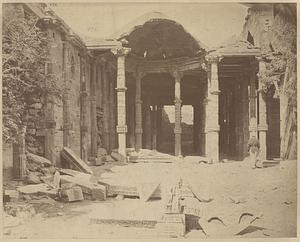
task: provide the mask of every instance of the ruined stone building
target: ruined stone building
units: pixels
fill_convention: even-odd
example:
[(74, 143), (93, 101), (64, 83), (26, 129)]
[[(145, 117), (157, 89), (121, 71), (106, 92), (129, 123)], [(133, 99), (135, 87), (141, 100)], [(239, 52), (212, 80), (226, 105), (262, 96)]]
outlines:
[[(274, 158), (280, 156), (280, 115), (279, 100), (264, 94), (261, 90), (261, 85), (256, 74), (265, 67), (265, 60), (260, 48), (274, 17), (269, 9), (250, 10), (241, 37), (231, 39), (224, 45), (210, 51), (198, 40), (185, 30), (183, 26), (160, 13), (154, 12), (144, 15), (121, 32), (116, 34), (114, 39), (94, 39), (84, 40), (74, 33), (67, 24), (46, 6), (32, 3), (23, 5), (25, 10), (39, 16), (39, 25), (48, 32), (52, 46), (47, 70), (60, 75), (59, 81), (65, 85), (63, 99), (59, 101), (48, 98), (43, 108), (45, 118), (38, 123), (26, 128), (37, 139), (43, 147), (44, 156), (59, 165), (60, 159), (60, 152), (64, 146), (70, 147), (85, 161), (96, 159), (99, 146), (110, 152), (115, 148), (125, 158), (127, 148), (133, 148), (138, 152), (143, 148), (160, 150), (163, 139), (162, 118), (164, 105), (173, 105), (175, 110), (175, 126), (173, 132), (173, 153), (176, 157), (189, 154), (182, 154), (182, 143), (181, 106), (192, 105), (194, 114), (193, 131), (194, 154), (208, 157), (213, 163), (225, 158), (241, 160), (247, 156), (247, 143), (251, 135), (259, 138), (263, 158)], [(263, 14), (255, 15), (260, 10)]]

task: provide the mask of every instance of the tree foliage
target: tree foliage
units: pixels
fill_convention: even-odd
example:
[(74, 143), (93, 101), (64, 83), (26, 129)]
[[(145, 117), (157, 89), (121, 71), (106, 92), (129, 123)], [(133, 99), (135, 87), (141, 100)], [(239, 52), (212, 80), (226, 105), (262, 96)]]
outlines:
[(20, 128), (26, 121), (26, 111), (33, 97), (41, 97), (50, 92), (59, 96), (59, 90), (55, 76), (45, 73), (45, 65), (49, 56), (49, 42), (47, 36), (47, 32), (43, 32), (36, 26), (37, 18), (29, 14), (25, 14), (22, 8), (17, 7), (17, 4), (3, 4), (3, 22), (2, 55), (2, 72), (3, 87), (2, 91), (3, 99), (3, 142), (14, 141), (17, 134)]
[(279, 93), (287, 96), (289, 100), (289, 104), (296, 107), (297, 101), (296, 65), (297, 49), (297, 29), (295, 24), (289, 21), (282, 15), (279, 14), (275, 17), (273, 25), (271, 29), (272, 35), (272, 39), (270, 43), (272, 48), (262, 49), (268, 57), (267, 56), (266, 70), (259, 72), (259, 77), (264, 85), (264, 90), (267, 92), (272, 85), (277, 85)]

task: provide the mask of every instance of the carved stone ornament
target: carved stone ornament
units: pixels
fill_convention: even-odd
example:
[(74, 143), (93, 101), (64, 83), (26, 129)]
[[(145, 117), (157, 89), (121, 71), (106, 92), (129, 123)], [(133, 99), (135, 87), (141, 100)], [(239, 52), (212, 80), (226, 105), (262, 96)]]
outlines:
[(118, 57), (119, 56), (125, 56), (130, 53), (131, 49), (130, 48), (120, 47), (116, 47), (118, 48), (111, 49), (111, 51), (114, 55)]
[(208, 63), (219, 63), (223, 58), (222, 56), (218, 55), (206, 55), (205, 58)]

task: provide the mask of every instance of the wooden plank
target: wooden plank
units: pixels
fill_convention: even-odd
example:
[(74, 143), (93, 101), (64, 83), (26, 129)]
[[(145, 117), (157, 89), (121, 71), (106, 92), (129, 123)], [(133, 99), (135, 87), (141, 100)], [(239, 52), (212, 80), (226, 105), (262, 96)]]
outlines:
[(70, 163), (79, 170), (86, 173), (91, 174), (92, 174), (92, 171), (90, 167), (75, 154), (74, 151), (67, 147), (64, 147), (61, 153), (62, 158), (66, 160), (66, 161)]
[(92, 200), (106, 200), (106, 187), (102, 185), (94, 183), (89, 182), (83, 179), (78, 178), (67, 175), (62, 175), (60, 176), (61, 180), (61, 183), (73, 183), (81, 187), (83, 193), (89, 195), (90, 195)]

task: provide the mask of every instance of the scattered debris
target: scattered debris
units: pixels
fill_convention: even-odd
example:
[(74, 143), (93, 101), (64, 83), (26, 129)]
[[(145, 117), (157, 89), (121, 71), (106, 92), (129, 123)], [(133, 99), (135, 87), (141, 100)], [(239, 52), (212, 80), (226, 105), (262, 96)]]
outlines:
[(87, 199), (96, 200), (106, 200), (106, 187), (102, 185), (96, 183), (92, 183), (80, 178), (74, 177), (67, 175), (62, 175), (60, 177), (61, 179), (61, 183), (74, 183), (79, 186), (81, 187), (82, 191)]
[(69, 163), (73, 166), (80, 171), (87, 173), (92, 174), (92, 171), (90, 167), (75, 154), (70, 148), (66, 147), (64, 147), (61, 153), (62, 158), (67, 162)]
[(27, 176), (26, 177), (26, 183), (29, 184), (40, 184), (42, 182), (39, 176), (37, 175), (40, 173), (33, 172), (29, 172)]

